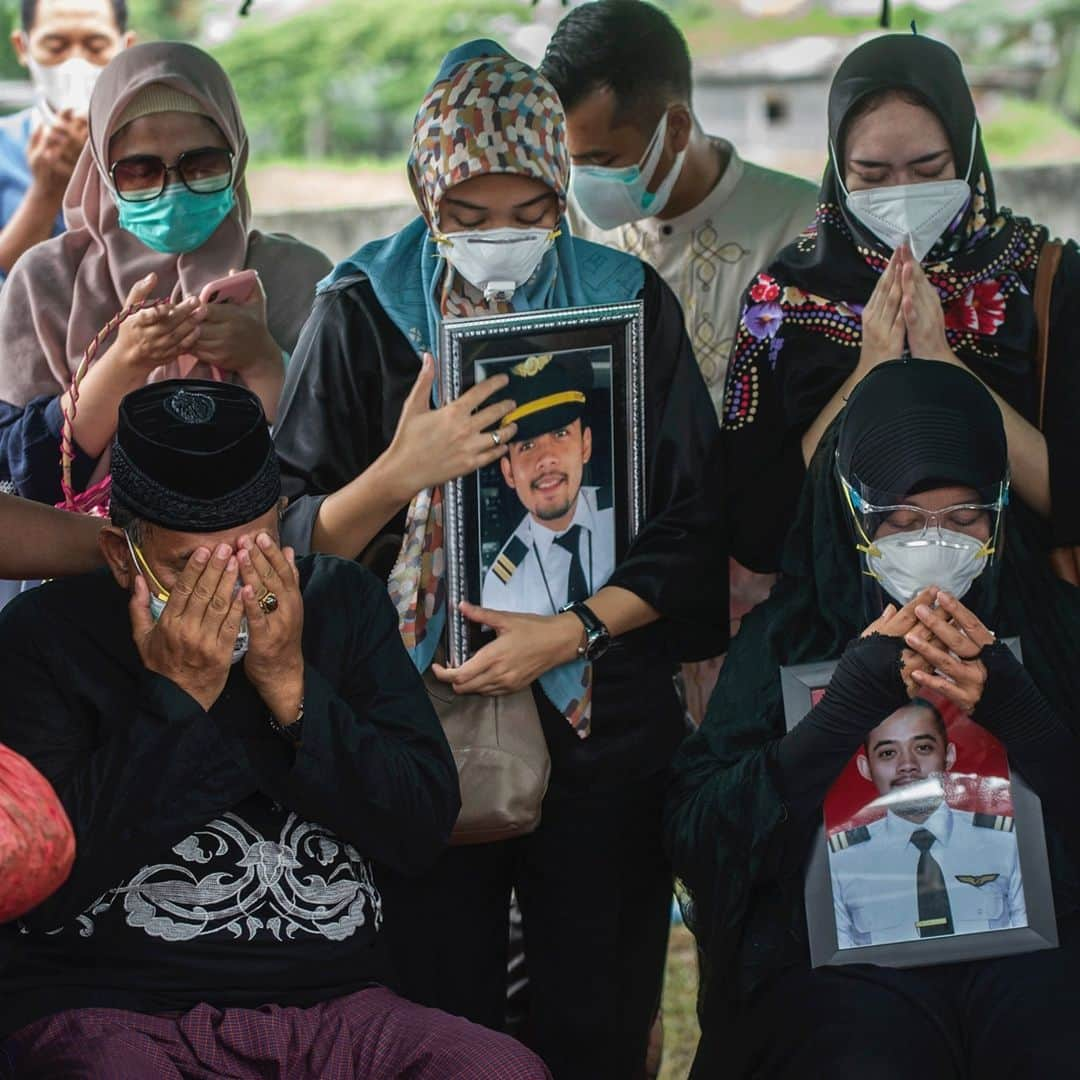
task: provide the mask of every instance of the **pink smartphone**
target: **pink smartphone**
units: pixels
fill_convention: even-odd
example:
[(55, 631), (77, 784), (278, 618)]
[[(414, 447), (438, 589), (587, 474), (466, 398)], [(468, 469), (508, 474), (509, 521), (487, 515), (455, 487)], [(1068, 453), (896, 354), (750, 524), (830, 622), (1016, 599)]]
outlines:
[(243, 303), (249, 300), (255, 290), (258, 280), (257, 270), (247, 269), (207, 284), (200, 292), (200, 301), (204, 303)]

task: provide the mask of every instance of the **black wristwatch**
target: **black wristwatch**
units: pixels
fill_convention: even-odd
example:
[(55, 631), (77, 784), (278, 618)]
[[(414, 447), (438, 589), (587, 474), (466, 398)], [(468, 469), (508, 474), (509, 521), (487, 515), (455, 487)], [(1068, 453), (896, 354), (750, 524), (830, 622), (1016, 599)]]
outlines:
[(607, 627), (584, 602), (577, 601), (566, 604), (558, 613), (571, 612), (581, 620), (585, 629), (585, 643), (578, 648), (578, 656), (590, 661), (594, 661), (603, 655), (611, 645), (611, 637)]

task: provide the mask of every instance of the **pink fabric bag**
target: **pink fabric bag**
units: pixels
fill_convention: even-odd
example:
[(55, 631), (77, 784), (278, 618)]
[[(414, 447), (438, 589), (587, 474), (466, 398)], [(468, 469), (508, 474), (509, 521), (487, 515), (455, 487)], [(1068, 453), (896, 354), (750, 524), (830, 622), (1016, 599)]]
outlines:
[(49, 781), (22, 756), (0, 744), (0, 905), (0, 924), (15, 919), (42, 902), (65, 882), (69, 875), (75, 854), (75, 837), (68, 817)]

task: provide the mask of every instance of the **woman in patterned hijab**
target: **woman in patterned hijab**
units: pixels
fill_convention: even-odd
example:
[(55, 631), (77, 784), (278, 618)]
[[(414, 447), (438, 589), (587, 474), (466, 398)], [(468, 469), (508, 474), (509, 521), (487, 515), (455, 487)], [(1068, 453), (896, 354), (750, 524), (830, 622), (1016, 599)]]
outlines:
[[(646, 519), (606, 580), (594, 580), (586, 602), (619, 645), (589, 664), (577, 654), (584, 630), (576, 615), (555, 611), (570, 591), (533, 613), (461, 609), (467, 618), (498, 626), (498, 636), (457, 669), (433, 667), (447, 694), (500, 696), (531, 687), (551, 757), (551, 780), (537, 832), (503, 843), (450, 849), (430, 875), (395, 889), (395, 956), (408, 996), (498, 1028), (506, 1012), (506, 959), (510, 889), (519, 895), (527, 935), (536, 1048), (561, 1078), (634, 1075), (640, 1070), (660, 988), (670, 910), (670, 877), (659, 842), (659, 808), (668, 762), (685, 729), (671, 679), (676, 662), (721, 652), (727, 631), (726, 563), (719, 517), (718, 426), (676, 302), (659, 277), (636, 258), (571, 237), (563, 219), (569, 170), (563, 108), (548, 81), (490, 41), (475, 41), (448, 55), (417, 113), (408, 168), (420, 215), (397, 234), (361, 248), (322, 284), (290, 369), (275, 434), (290, 504), (284, 534), (295, 548), (358, 557), (387, 574), (403, 638), (419, 670), (430, 666), (447, 617), (442, 538), (442, 484), (505, 456), (515, 425), (492, 430), (513, 408), (504, 374), (485, 380), (454, 401), (439, 402), (434, 391), (441, 323), (462, 316), (642, 300), (644, 329)], [(578, 1005), (585, 986), (590, 1006)]]
[[(916, 34), (881, 35), (855, 49), (837, 70), (829, 95), (829, 161), (825, 170), (815, 224), (749, 284), (731, 358), (721, 421), (732, 459), (754, 464), (741, 478), (733, 475), (737, 555), (757, 570), (774, 570), (813, 449), (857, 382), (878, 363), (905, 354), (962, 365), (992, 391), (1006, 419), (1014, 492), (1049, 522), (1053, 545), (1080, 543), (1080, 443), (1075, 436), (1075, 417), (1080, 409), (1080, 367), (1075, 362), (1080, 324), (1075, 315), (1080, 259), (1075, 243), (1066, 245), (1051, 296), (1045, 412), (1040, 429), (1040, 382), (1035, 362), (1037, 334), (1033, 286), (1048, 230), (998, 206), (973, 100), (958, 55), (944, 44)], [(948, 185), (959, 186), (963, 204), (950, 210), (929, 250), (896, 254), (883, 229), (869, 227), (886, 199), (905, 198), (912, 227), (919, 199)], [(911, 309), (897, 320), (900, 294), (911, 298)], [(876, 207), (870, 215), (857, 213), (860, 202)]]

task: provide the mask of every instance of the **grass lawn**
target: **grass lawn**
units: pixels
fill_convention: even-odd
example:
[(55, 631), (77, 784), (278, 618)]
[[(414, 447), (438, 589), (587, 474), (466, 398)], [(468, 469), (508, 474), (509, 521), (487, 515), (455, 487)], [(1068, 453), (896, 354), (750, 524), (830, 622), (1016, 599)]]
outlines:
[(699, 1031), (696, 1014), (697, 972), (696, 949), (692, 935), (681, 923), (672, 927), (665, 978), (663, 1006), (664, 1024), (664, 1053), (659, 1080), (685, 1080), (689, 1073), (698, 1041)]

